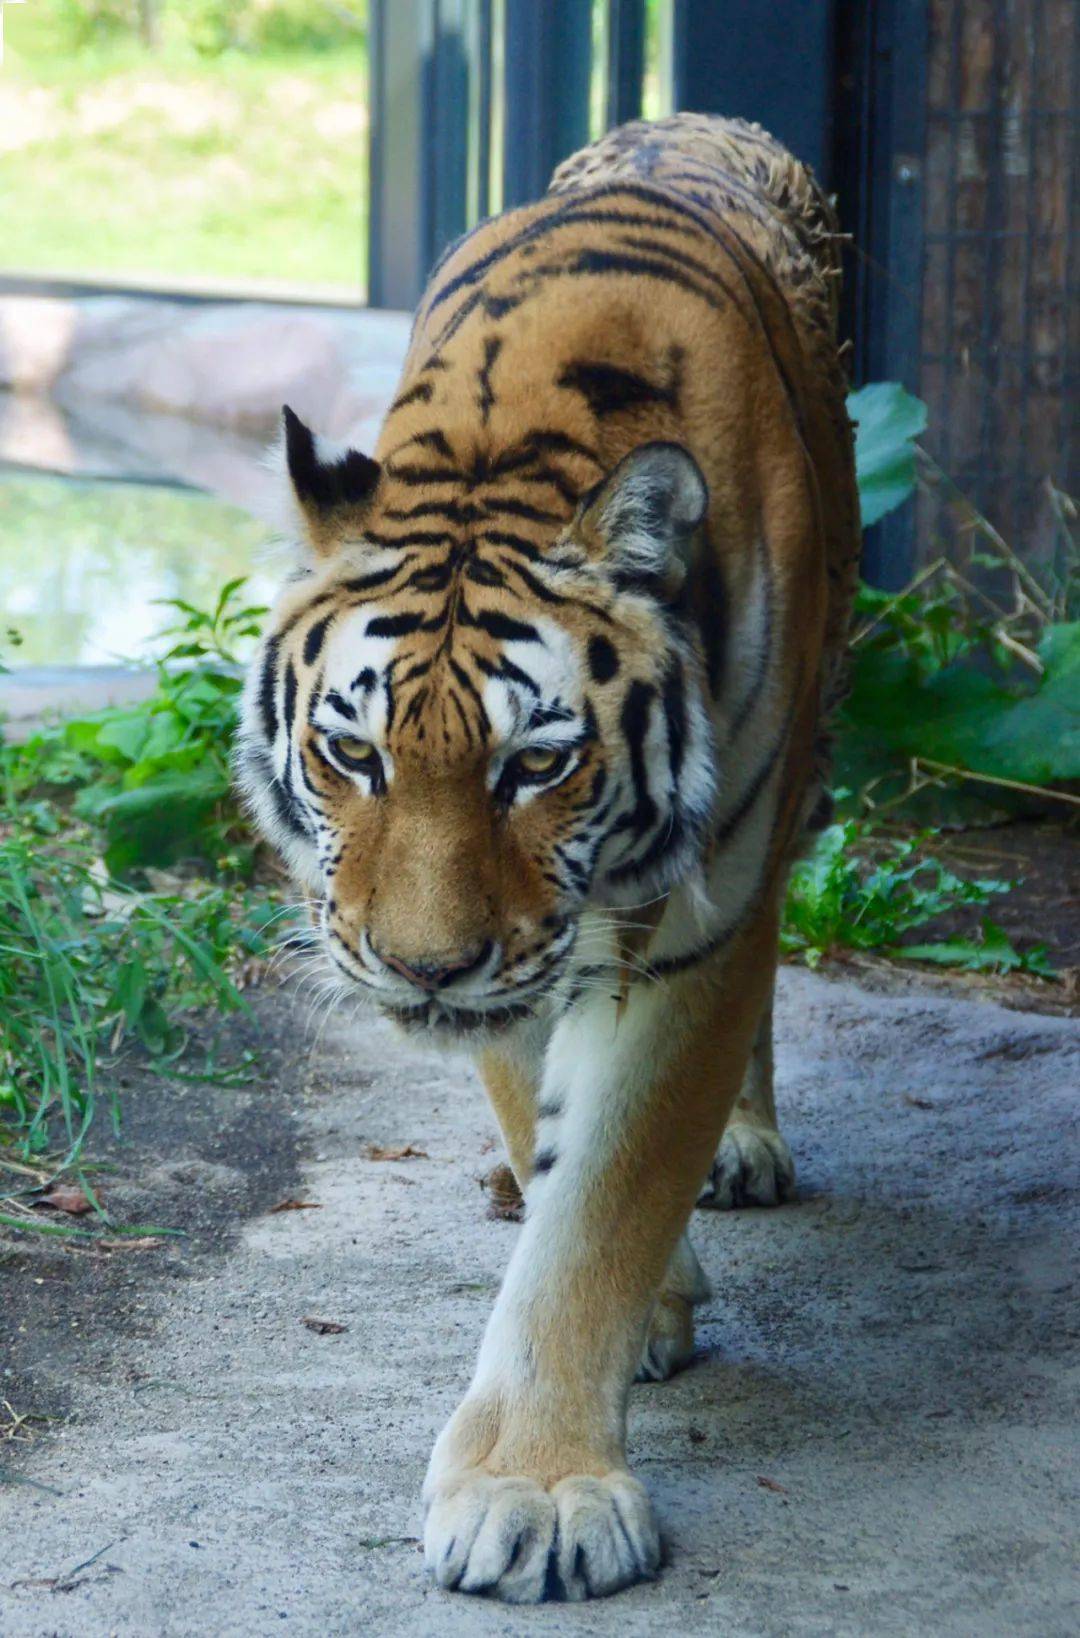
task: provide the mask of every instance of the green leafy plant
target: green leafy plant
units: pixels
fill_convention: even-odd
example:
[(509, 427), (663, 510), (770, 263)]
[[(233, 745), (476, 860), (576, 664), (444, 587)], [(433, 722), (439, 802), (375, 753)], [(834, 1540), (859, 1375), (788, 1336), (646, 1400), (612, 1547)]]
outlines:
[(869, 527), (906, 500), (914, 490), (916, 478), (916, 458), (914, 440), (926, 428), (927, 414), (925, 403), (911, 395), (897, 382), (872, 383), (850, 394), (847, 401), (848, 412), (855, 426), (855, 462), (863, 528)]
[(240, 647), (257, 634), (264, 609), (241, 602), (243, 579), (233, 579), (223, 588), (212, 611), (202, 611), (181, 600), (169, 604), (180, 618), (166, 633), (177, 639), (158, 664), (158, 688), (149, 700), (72, 719), (32, 740), (12, 758), (12, 774), (23, 786), (44, 781), (74, 787), (74, 812), (99, 831), (108, 872), (117, 877), (183, 859), (195, 859), (218, 870), (250, 874), (253, 843), (230, 786), (229, 754), (242, 682)]
[(1021, 971), (1053, 977), (1044, 945), (1020, 954), (994, 922), (984, 919), (980, 938), (955, 937), (936, 943), (904, 943), (904, 935), (960, 907), (987, 905), (995, 895), (1006, 893), (1013, 884), (997, 879), (966, 880), (925, 851), (937, 833), (931, 830), (888, 842), (873, 837), (869, 823), (851, 819), (830, 826), (822, 833), (812, 854), (797, 864), (790, 879), (781, 939), (782, 950), (815, 967), (824, 956), (848, 950), (875, 951), (903, 958), (990, 972)]
[(856, 422), (856, 467), (864, 525), (871, 525), (904, 501), (920, 479), (941, 494), (953, 512), (959, 538), (969, 543), (963, 564), (941, 557), (922, 570), (907, 589), (895, 595), (864, 586), (859, 591), (852, 644), (851, 691), (838, 721), (836, 775), (869, 809), (900, 808), (910, 817), (952, 821), (999, 816), (1038, 799), (1067, 807), (1080, 802), (1068, 787), (1080, 779), (1080, 555), (1074, 535), (1075, 506), (1052, 487), (1047, 490), (1062, 542), (1056, 561), (1037, 576), (913, 441), (926, 425), (925, 407), (895, 383), (878, 383), (849, 395), (848, 410)]

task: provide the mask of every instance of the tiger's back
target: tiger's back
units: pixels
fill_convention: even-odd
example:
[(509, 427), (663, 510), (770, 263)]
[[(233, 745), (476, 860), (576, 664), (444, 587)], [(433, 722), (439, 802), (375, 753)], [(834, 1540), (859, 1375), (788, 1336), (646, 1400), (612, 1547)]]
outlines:
[[(418, 448), (449, 450), (462, 466), (464, 494), (482, 483), (516, 511), (515, 530), (540, 552), (548, 549), (553, 518), (564, 519), (599, 476), (645, 440), (678, 440), (696, 455), (710, 489), (706, 553), (692, 588), (721, 708), (736, 718), (755, 682), (764, 687), (766, 659), (736, 628), (761, 588), (762, 553), (767, 556), (774, 624), (770, 637), (785, 691), (802, 697), (791, 784), (820, 783), (826, 769), (819, 728), (838, 698), (860, 541), (846, 385), (837, 349), (838, 235), (832, 208), (810, 173), (758, 126), (711, 116), (682, 114), (657, 122), (628, 124), (561, 164), (544, 199), (489, 221), (452, 247), (433, 274), (419, 308), (402, 382), (375, 453), (408, 489), (422, 489), (430, 472), (414, 459)], [(547, 457), (538, 471), (513, 462), (518, 451), (543, 447)]]

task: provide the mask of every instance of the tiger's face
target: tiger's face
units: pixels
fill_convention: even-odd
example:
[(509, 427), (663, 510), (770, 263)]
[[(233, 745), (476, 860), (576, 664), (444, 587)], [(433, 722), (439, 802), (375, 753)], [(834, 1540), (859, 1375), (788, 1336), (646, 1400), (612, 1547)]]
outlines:
[(388, 473), (355, 452), (324, 461), (308, 429), (286, 415), (288, 466), (309, 539), (323, 556), (285, 588), (249, 679), (238, 756), (239, 775), (257, 816), (310, 893), (326, 953), (338, 972), (404, 1025), (473, 1035), (503, 1030), (537, 1013), (579, 959), (579, 922), (585, 909), (646, 904), (699, 866), (714, 796), (714, 750), (702, 662), (683, 607), (692, 536), (705, 515), (705, 486), (695, 462), (676, 444), (648, 444), (629, 455), (564, 518), (548, 514), (511, 527), (498, 483), (472, 486), (468, 498), (425, 503), (401, 494)]

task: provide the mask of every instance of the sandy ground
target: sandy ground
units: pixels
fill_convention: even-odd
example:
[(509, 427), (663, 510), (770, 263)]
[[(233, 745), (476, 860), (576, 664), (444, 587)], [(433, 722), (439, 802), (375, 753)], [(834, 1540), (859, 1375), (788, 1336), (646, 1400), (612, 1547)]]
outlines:
[[(1080, 1626), (1075, 1395), (1077, 1352), (1076, 1268), (1080, 1028), (1071, 1021), (921, 993), (882, 995), (796, 970), (785, 972), (778, 1021), (780, 1102), (800, 1170), (801, 1201), (777, 1211), (695, 1215), (692, 1234), (717, 1293), (704, 1312), (697, 1363), (673, 1382), (633, 1389), (631, 1453), (659, 1508), (671, 1560), (658, 1581), (601, 1603), (520, 1611), (432, 1589), (418, 1551), (418, 1493), (431, 1440), (461, 1391), (516, 1227), (487, 1219), (478, 1178), (498, 1157), (482, 1093), (461, 1063), (420, 1055), (377, 1025), (332, 1025), (315, 1045), (279, 1050), (288, 1012), (281, 997), (262, 1002), (269, 1085), (242, 1093), (188, 1088), (133, 1097), (130, 1136), (112, 1201), (188, 1225), (190, 1237), (163, 1249), (88, 1255), (45, 1244), (4, 1257), (6, 1393), (67, 1419), (30, 1449), (2, 1451), (35, 1484), (1, 1489), (0, 1631), (8, 1638), (213, 1634), (695, 1634), (1073, 1634)], [(364, 1157), (367, 1144), (415, 1145), (425, 1157), (383, 1162)], [(319, 1202), (320, 1210), (268, 1212), (288, 1196)], [(348, 1327), (322, 1336), (302, 1324), (308, 1315)]]

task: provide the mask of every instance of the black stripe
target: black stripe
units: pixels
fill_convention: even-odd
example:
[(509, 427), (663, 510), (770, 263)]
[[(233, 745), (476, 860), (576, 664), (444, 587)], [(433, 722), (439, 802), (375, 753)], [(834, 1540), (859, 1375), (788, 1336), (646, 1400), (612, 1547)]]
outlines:
[(423, 501), (409, 507), (399, 508), (386, 508), (381, 515), (386, 519), (396, 521), (407, 521), (417, 518), (431, 516), (445, 516), (449, 522), (461, 522), (461, 513), (458, 503), (450, 498), (445, 500)]
[(403, 568), (412, 560), (406, 555), (401, 561), (392, 566), (363, 575), (354, 577), (342, 582), (340, 589), (352, 593), (370, 590), (388, 583), (400, 574)]
[(491, 662), (481, 655), (474, 656), (474, 662), (484, 675), (516, 683), (539, 698), (540, 690), (536, 682), (525, 672), (504, 655), (498, 663)]
[(478, 402), (482, 423), (486, 425), (495, 400), (491, 382), (491, 374), (495, 363), (503, 344), (501, 338), (497, 336), (485, 337), (483, 362), (478, 373)]
[(628, 234), (620, 243), (631, 249), (647, 255), (660, 257), (705, 280), (717, 283), (731, 301), (735, 299), (734, 292), (720, 275), (717, 270), (699, 258), (655, 240)]
[(507, 565), (508, 571), (519, 578), (534, 596), (541, 601), (551, 604), (563, 604), (572, 600), (551, 590), (546, 586), (522, 564), (514, 562)]
[(609, 639), (601, 635), (595, 635), (590, 638), (588, 646), (588, 660), (591, 676), (595, 682), (602, 684), (612, 680), (618, 672), (619, 662), (617, 651)]
[(463, 600), (460, 606), (459, 616), (461, 624), (482, 630), (497, 640), (506, 641), (541, 642), (542, 640), (534, 627), (495, 610), (472, 611)]
[(570, 506), (576, 506), (579, 496), (580, 490), (556, 468), (544, 465), (528, 473), (519, 473), (517, 481), (527, 484), (547, 483), (551, 485)]
[(505, 546), (520, 552), (534, 561), (542, 559), (544, 554), (531, 540), (512, 531), (484, 528), (477, 532), (477, 539), (486, 544)]
[(387, 469), (388, 475), (410, 486), (417, 486), (430, 483), (456, 482), (461, 483), (465, 481), (465, 475), (453, 468), (425, 467), (406, 463)]
[[(614, 183), (591, 191), (585, 200), (578, 194), (552, 197), (559, 200), (546, 216), (531, 220), (524, 228), (482, 255), (433, 294), (425, 310), (430, 315), (461, 289), (473, 285), (494, 266), (512, 256), (520, 249), (567, 226), (582, 225), (637, 225), (653, 227), (669, 226), (664, 217), (648, 219), (632, 218), (618, 211), (597, 209), (595, 201), (624, 195), (642, 200), (655, 210), (676, 210), (675, 203), (660, 189), (624, 183)], [(672, 223), (669, 230), (678, 231), (678, 224)]]
[(667, 728), (671, 777), (673, 789), (677, 787), (684, 757), (687, 722), (684, 675), (681, 663), (677, 657), (673, 657), (662, 690), (662, 702)]
[(276, 705), (276, 667), (281, 638), (275, 635), (267, 643), (264, 653), (259, 686), (259, 708), (264, 734), (267, 740), (271, 742), (276, 738), (278, 727), (278, 717)]
[(374, 637), (398, 637), (414, 633), (424, 625), (424, 616), (419, 612), (404, 612), (399, 614), (388, 616), (378, 616), (369, 621), (364, 635)]
[(420, 381), (399, 395), (393, 402), (388, 413), (392, 415), (401, 409), (414, 402), (429, 402), (432, 397), (434, 388), (432, 382)]
[(285, 672), (283, 709), (286, 735), (291, 738), (295, 717), (298, 684), (296, 671), (291, 658), (287, 664)]
[(303, 648), (303, 660), (306, 665), (313, 666), (322, 650), (327, 629), (334, 617), (333, 613), (329, 613), (310, 627), (305, 637)]
[(429, 429), (410, 436), (394, 449), (387, 458), (390, 462), (401, 452), (413, 446), (430, 449), (449, 460), (455, 460), (455, 452), (443, 432), (438, 429)]
[(523, 449), (535, 449), (550, 453), (560, 453), (578, 456), (586, 459), (599, 467), (603, 465), (596, 451), (577, 440), (559, 431), (543, 428), (531, 430), (521, 439)]
[(326, 696), (326, 703), (342, 715), (355, 720), (357, 715), (356, 711), (352, 704), (337, 689), (330, 689)]
[(565, 521), (565, 514), (557, 513), (535, 506), (528, 502), (508, 497), (491, 497), (484, 500), (484, 512), (493, 515), (509, 515), (536, 522), (558, 524)]
[(467, 747), (471, 748), (474, 742), (473, 732), (463, 705), (455, 689), (450, 689), (447, 694), (459, 717), (465, 734)]
[(472, 698), (479, 713), (481, 731), (484, 736), (490, 735), (491, 723), (479, 691), (472, 679), (451, 653), (448, 657), (451, 670), (460, 685)]
[(628, 275), (678, 287), (697, 297), (715, 310), (722, 305), (716, 294), (685, 273), (669, 265), (667, 261), (636, 254), (629, 254), (608, 249), (586, 248), (564, 263), (549, 263), (535, 270), (538, 284), (549, 278)]
[(275, 776), (269, 782), (268, 787), (277, 817), (287, 830), (299, 838), (310, 839), (311, 831), (302, 816), (303, 811), (296, 799), (282, 785)]
[(674, 408), (676, 401), (675, 388), (652, 382), (632, 371), (606, 363), (578, 362), (567, 367), (557, 379), (558, 386), (576, 391), (583, 395), (593, 414), (600, 418), (645, 404), (662, 403)]
[(684, 834), (684, 828), (678, 815), (673, 813), (669, 822), (659, 830), (644, 852), (609, 871), (608, 881), (619, 884), (642, 876), (654, 867), (662, 858), (681, 845)]
[[(439, 546), (447, 544), (446, 532), (434, 530), (425, 530), (405, 531), (396, 535), (388, 535), (380, 531), (368, 529), (365, 534), (367, 540), (377, 546), (391, 549), (419, 547), (432, 545)], [(391, 573), (397, 573), (403, 565), (397, 565)]]
[(506, 577), (496, 565), (479, 556), (474, 556), (469, 561), (465, 570), (466, 577), (477, 584), (495, 588), (501, 588), (507, 586)]
[(632, 828), (640, 834), (649, 828), (655, 821), (657, 814), (656, 806), (649, 792), (645, 765), (644, 748), (654, 690), (650, 684), (635, 680), (628, 689), (621, 713), (621, 728), (629, 746), (631, 765), (631, 776), (635, 793), (635, 808), (622, 828)]

